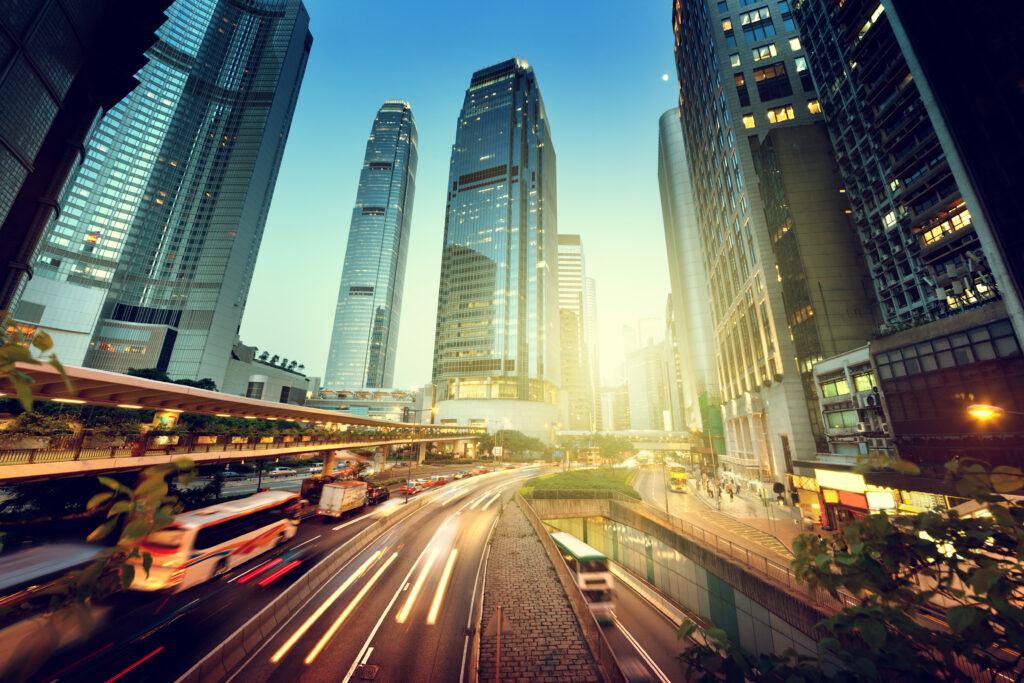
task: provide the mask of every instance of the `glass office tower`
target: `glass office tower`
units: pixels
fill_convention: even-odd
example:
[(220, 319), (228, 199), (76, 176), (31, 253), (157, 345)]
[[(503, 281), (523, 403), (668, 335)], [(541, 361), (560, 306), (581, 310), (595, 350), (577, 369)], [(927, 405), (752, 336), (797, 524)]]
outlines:
[(475, 72), (466, 94), (452, 151), (448, 189), (433, 368), (438, 414), (441, 424), (480, 425), (492, 429), (516, 429), (547, 440), (558, 418), (559, 355), (555, 159), (547, 117), (533, 70), (518, 57)]
[(381, 107), (376, 116), (367, 145), (347, 245), (324, 384), (326, 390), (369, 387), (378, 388), (391, 386), (395, 359), (417, 163), (417, 128), (408, 102), (389, 100)]
[(311, 44), (306, 10), (299, 0), (254, 0), (244, 3), (221, 0), (179, 0), (170, 7), (137, 88), (106, 115), (91, 136), (84, 162), (72, 179), (57, 218), (44, 234), (34, 258), (35, 277), (28, 284), (15, 311), (16, 319), (50, 330), (65, 361), (123, 373), (131, 368), (160, 368), (175, 378), (210, 378), (221, 384), (243, 312), (267, 214)]

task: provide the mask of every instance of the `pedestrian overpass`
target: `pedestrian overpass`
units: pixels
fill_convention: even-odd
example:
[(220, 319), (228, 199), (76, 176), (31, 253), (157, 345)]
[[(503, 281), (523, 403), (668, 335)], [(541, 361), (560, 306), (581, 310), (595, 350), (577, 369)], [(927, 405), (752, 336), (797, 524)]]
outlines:
[[(58, 372), (48, 365), (38, 366), (19, 363), (16, 367), (33, 380), (34, 399), (76, 405), (93, 405), (135, 410), (151, 409), (173, 423), (182, 412), (225, 417), (278, 420), (315, 425), (321, 430), (317, 435), (279, 435), (258, 437), (238, 434), (156, 433), (151, 430), (135, 438), (104, 444), (92, 443), (84, 433), (48, 438), (0, 439), (0, 485), (57, 478), (139, 470), (186, 456), (197, 464), (231, 463), (246, 460), (274, 461), (284, 457), (323, 457), (327, 474), (336, 460), (373, 461), (380, 470), (389, 447), (414, 444), (419, 446), (418, 460), (422, 462), (430, 444), (454, 443), (456, 455), (473, 456), (475, 441), (486, 429), (392, 422), (323, 409), (251, 399), (202, 389), (85, 368), (65, 367), (74, 389), (70, 393)], [(0, 378), (0, 398), (13, 398), (17, 393), (7, 378)], [(356, 449), (374, 449), (373, 457), (352, 453)]]

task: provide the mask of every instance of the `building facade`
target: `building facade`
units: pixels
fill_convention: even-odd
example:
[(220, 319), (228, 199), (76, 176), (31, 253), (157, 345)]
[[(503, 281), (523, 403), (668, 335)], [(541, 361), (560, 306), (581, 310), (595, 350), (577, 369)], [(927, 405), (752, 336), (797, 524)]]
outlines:
[(603, 424), (600, 392), (601, 382), (600, 357), (597, 329), (597, 307), (596, 280), (592, 277), (586, 277), (585, 286), (584, 304), (585, 308), (584, 321), (584, 334), (588, 342), (588, 349), (590, 357), (590, 370), (593, 431), (601, 431)]
[(674, 108), (659, 117), (658, 174), (671, 286), (671, 328), (678, 358), (679, 430), (695, 428), (713, 437), (718, 454), (724, 454), (724, 435), (721, 430), (720, 396), (714, 349), (714, 333), (710, 317), (710, 304), (706, 294), (707, 280), (701, 246), (701, 230), (696, 215), (695, 199), (678, 107)]
[(223, 392), (249, 398), (301, 405), (305, 404), (308, 395), (315, 395), (319, 383), (318, 378), (311, 378), (291, 366), (273, 364), (257, 357), (257, 348), (236, 342), (231, 349), (224, 380), (219, 386)]
[[(1021, 264), (1024, 260), (1020, 227), (1019, 164), (1015, 161), (1024, 150), (1024, 140), (1014, 123), (1024, 110), (1013, 54), (1021, 55), (1019, 32), (1024, 22), (1011, 7), (943, 2), (916, 7), (914, 3), (859, 0), (838, 5), (820, 0), (804, 0), (797, 15), (809, 63), (849, 195), (857, 232), (881, 306), (884, 337), (871, 342), (870, 350), (899, 456), (917, 463), (939, 491), (945, 461), (973, 456), (995, 464), (1022, 465), (1016, 444), (1024, 433), (1023, 360), (1021, 353)], [(946, 54), (934, 42), (937, 17), (945, 13), (964, 26), (963, 34), (985, 36), (975, 52)], [(978, 424), (966, 412), (975, 403), (993, 404), (1006, 412), (997, 419)]]
[(624, 383), (614, 387), (603, 387), (601, 391), (602, 421), (604, 431), (628, 431), (630, 427), (630, 408), (628, 384)]
[(136, 88), (101, 120), (90, 138), (84, 161), (70, 181), (57, 218), (46, 231), (33, 258), (34, 278), (28, 283), (13, 314), (20, 323), (47, 329), (67, 362), (121, 372), (133, 368), (159, 368), (174, 378), (223, 380), (243, 312), (269, 206), (311, 44), (306, 10), (298, 0), (258, 0), (245, 4), (212, 0), (179, 0), (171, 6)]
[(461, 425), (484, 424), (493, 429), (511, 428), (548, 441), (559, 418), (559, 329), (557, 264), (557, 223), (555, 157), (548, 121), (534, 71), (519, 57), (474, 72), (458, 121), (448, 185), (433, 365), (438, 417), (442, 422)]
[(646, 344), (632, 351), (627, 355), (626, 364), (630, 430), (641, 430), (672, 431), (671, 410), (668, 395), (667, 381), (670, 375), (666, 361), (666, 345), (664, 340), (654, 341), (649, 339)]
[(565, 424), (569, 430), (584, 430), (595, 431), (595, 422), (593, 410), (593, 356), (590, 351), (594, 325), (587, 318), (593, 314), (593, 307), (589, 306), (585, 262), (582, 243), (579, 235), (559, 234), (558, 239), (558, 288), (560, 335), (561, 388), (567, 404), (567, 413)]
[(65, 193), (68, 178), (82, 162), (82, 146), (102, 115), (138, 85), (135, 75), (145, 63), (144, 53), (156, 40), (155, 32), (163, 22), (170, 0), (160, 0), (140, 4), (126, 0), (98, 0), (69, 7), (55, 0), (32, 0), (5, 5), (0, 17), (0, 102), (4, 103), (0, 124), (0, 310), (7, 310), (26, 272), (31, 274), (30, 262), (35, 247)]
[(393, 380), (405, 270), (414, 194), (417, 159), (417, 128), (408, 102), (392, 100), (384, 103), (377, 114), (368, 141), (351, 221), (324, 381), (325, 388), (336, 389), (359, 387), (375, 388), (391, 386)]
[[(778, 128), (812, 124), (820, 119), (820, 108), (789, 2), (746, 3), (739, 0), (677, 0), (673, 14), (676, 61), (680, 85), (679, 110), (705, 272), (726, 438), (725, 451), (718, 459), (735, 476), (763, 482), (785, 482), (797, 455), (817, 451), (805, 379), (815, 358), (799, 358), (788, 328), (796, 312), (787, 311), (782, 284), (779, 280), (754, 155), (770, 132)], [(837, 255), (821, 251), (801, 251), (802, 260), (828, 259)]]

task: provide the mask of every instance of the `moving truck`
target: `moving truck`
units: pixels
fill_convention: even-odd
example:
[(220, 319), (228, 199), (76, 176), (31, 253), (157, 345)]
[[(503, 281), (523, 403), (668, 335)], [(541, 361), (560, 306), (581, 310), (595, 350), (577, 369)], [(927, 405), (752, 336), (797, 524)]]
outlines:
[(327, 517), (339, 518), (349, 511), (361, 508), (365, 505), (367, 492), (367, 483), (359, 481), (342, 481), (323, 485), (317, 514)]

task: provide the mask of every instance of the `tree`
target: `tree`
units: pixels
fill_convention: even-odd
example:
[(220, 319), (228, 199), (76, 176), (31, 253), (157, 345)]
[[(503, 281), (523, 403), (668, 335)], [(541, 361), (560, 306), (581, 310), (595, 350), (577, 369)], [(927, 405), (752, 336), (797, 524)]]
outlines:
[(136, 377), (163, 382), (172, 383), (173, 381), (165, 371), (155, 368), (143, 368), (139, 369), (135, 368), (130, 368), (125, 374)]
[(258, 360), (262, 362), (266, 362), (270, 356), (269, 352), (265, 351), (264, 351), (259, 355)]
[(277, 365), (278, 361), (280, 360), (280, 356), (276, 354), (271, 357), (271, 358), (269, 362), (271, 365)]
[(172, 383), (213, 391), (218, 391), (217, 385), (212, 378), (203, 378), (199, 380), (187, 380), (189, 379), (176, 380)]
[[(963, 515), (957, 509), (894, 517), (879, 512), (849, 524), (837, 538), (837, 550), (815, 536), (803, 535), (794, 542), (794, 572), (811, 589), (823, 589), (838, 597), (841, 589), (853, 594), (859, 601), (818, 624), (830, 635), (818, 643), (818, 657), (800, 656), (791, 651), (781, 655), (752, 655), (728, 639), (721, 629), (704, 630), (708, 644), (693, 644), (681, 655), (704, 680), (840, 681), (889, 680), (970, 681), (972, 668), (993, 679), (998, 672), (1012, 680), (1022, 680), (1020, 645), (1024, 639), (1024, 498), (1004, 495), (1024, 487), (1024, 472), (1004, 465), (988, 471), (982, 463), (961, 460), (946, 465), (960, 495), (973, 501)], [(679, 634), (688, 637), (697, 629), (688, 623)], [(937, 629), (921, 617), (924, 613), (941, 624)], [(972, 511), (983, 511), (983, 515), (967, 516)]]
[(288, 368), (290, 370), (294, 370), (298, 364), (297, 361), (293, 360), (289, 363)]
[[(5, 311), (0, 311), (0, 378), (6, 378), (14, 386), (18, 399), (26, 411), (31, 411), (33, 402), (31, 386), (35, 381), (16, 367), (16, 363), (35, 365), (49, 364), (58, 371), (64, 382), (69, 395), (74, 393), (74, 388), (63, 367), (52, 350), (54, 342), (45, 331), (36, 330), (30, 339), (13, 323), (9, 319), (9, 314)], [(33, 348), (39, 352), (35, 355), (31, 352)]]

